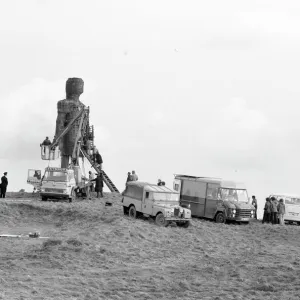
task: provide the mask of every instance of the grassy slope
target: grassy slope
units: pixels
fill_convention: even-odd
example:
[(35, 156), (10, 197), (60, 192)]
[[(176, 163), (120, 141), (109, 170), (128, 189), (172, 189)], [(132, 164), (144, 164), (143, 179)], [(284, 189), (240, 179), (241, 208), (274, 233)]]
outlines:
[(13, 233), (39, 230), (43, 236), (51, 236), (50, 240), (0, 238), (0, 299), (161, 299), (299, 299), (300, 281), (299, 238), (300, 226), (287, 226), (283, 227), (255, 223), (248, 225), (227, 225), (194, 219), (191, 227), (187, 229), (173, 227), (159, 228), (151, 220), (133, 220), (123, 216), (118, 197), (114, 195), (112, 207), (104, 207), (104, 201), (94, 200), (74, 203), (10, 202), (0, 202), (0, 232)]

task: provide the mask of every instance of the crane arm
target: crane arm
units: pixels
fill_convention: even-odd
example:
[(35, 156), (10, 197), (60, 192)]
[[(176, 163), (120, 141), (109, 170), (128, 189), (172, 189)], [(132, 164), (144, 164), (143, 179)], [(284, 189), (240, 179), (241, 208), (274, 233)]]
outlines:
[(83, 114), (82, 113), (80, 120), (80, 122), (77, 134), (74, 145), (73, 153), (72, 154), (72, 158), (75, 159), (76, 157), (76, 161), (78, 160), (80, 145), (78, 145), (78, 141), (79, 141), (81, 135), (81, 131), (85, 115)]
[(81, 117), (84, 112), (86, 108), (84, 107), (82, 107), (80, 111), (78, 113), (70, 122), (64, 130), (60, 133), (58, 137), (55, 138), (50, 146), (50, 150), (51, 149), (56, 146), (57, 146), (62, 137), (66, 134), (67, 134), (70, 129), (77, 119)]

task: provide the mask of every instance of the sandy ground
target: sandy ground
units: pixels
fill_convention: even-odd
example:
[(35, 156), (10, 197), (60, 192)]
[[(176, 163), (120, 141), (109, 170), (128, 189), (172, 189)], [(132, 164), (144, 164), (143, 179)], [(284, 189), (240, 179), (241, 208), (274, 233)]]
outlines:
[[(174, 227), (160, 228), (148, 219), (133, 220), (123, 216), (118, 196), (106, 194), (104, 199), (100, 200), (93, 199), (74, 203), (60, 203), (33, 201), (0, 201), (0, 233), (23, 234), (33, 231), (40, 231), (41, 235), (52, 237), (48, 240), (28, 239), (0, 238), (0, 299), (6, 300), (45, 299), (167, 299), (264, 299), (293, 300), (300, 299), (300, 263), (299, 240), (300, 226), (263, 225), (257, 222), (246, 225), (226, 225), (193, 218), (192, 226), (187, 229)], [(113, 201), (113, 206), (104, 206), (105, 202), (108, 198)]]

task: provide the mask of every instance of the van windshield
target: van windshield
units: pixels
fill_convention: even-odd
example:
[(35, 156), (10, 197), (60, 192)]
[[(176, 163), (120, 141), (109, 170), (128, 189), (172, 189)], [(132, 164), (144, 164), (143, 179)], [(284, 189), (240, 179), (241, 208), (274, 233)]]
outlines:
[(288, 196), (280, 195), (272, 195), (268, 198), (275, 197), (278, 202), (280, 199), (284, 199), (285, 204), (294, 205), (300, 205), (300, 198)]
[(300, 199), (298, 198), (293, 198), (287, 197), (285, 200), (285, 204), (296, 205), (300, 205)]
[(56, 171), (46, 171), (44, 176), (43, 180), (54, 181), (58, 181), (67, 182), (67, 174), (66, 172)]
[(222, 200), (229, 201), (246, 202), (248, 202), (248, 198), (247, 191), (245, 190), (221, 188), (221, 194)]

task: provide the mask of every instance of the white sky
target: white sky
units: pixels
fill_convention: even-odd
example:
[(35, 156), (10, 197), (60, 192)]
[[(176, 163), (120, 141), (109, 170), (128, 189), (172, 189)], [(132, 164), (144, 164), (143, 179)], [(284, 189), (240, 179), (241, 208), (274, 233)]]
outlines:
[(57, 101), (65, 98), (65, 81), (70, 77), (81, 77), (85, 82), (85, 90), (80, 100), (91, 107), (91, 121), (96, 127), (96, 143), (103, 157), (105, 170), (121, 191), (124, 186), (127, 172), (135, 169), (141, 180), (155, 182), (159, 177), (171, 186), (174, 172), (192, 175), (221, 177), (243, 181), (248, 187), (249, 195), (256, 194), (261, 204), (270, 192), (300, 193), (298, 170), (300, 163), (298, 152), (300, 123), (298, 119), (300, 66), (300, 1), (226, 0), (204, 1), (200, 0), (102, 1), (1, 1), (0, 5), (1, 127), (0, 172), (8, 171), (9, 190), (32, 189), (26, 182), (27, 168), (44, 168), (46, 164), (40, 158), (40, 143), (46, 135), (53, 139), (55, 127)]

